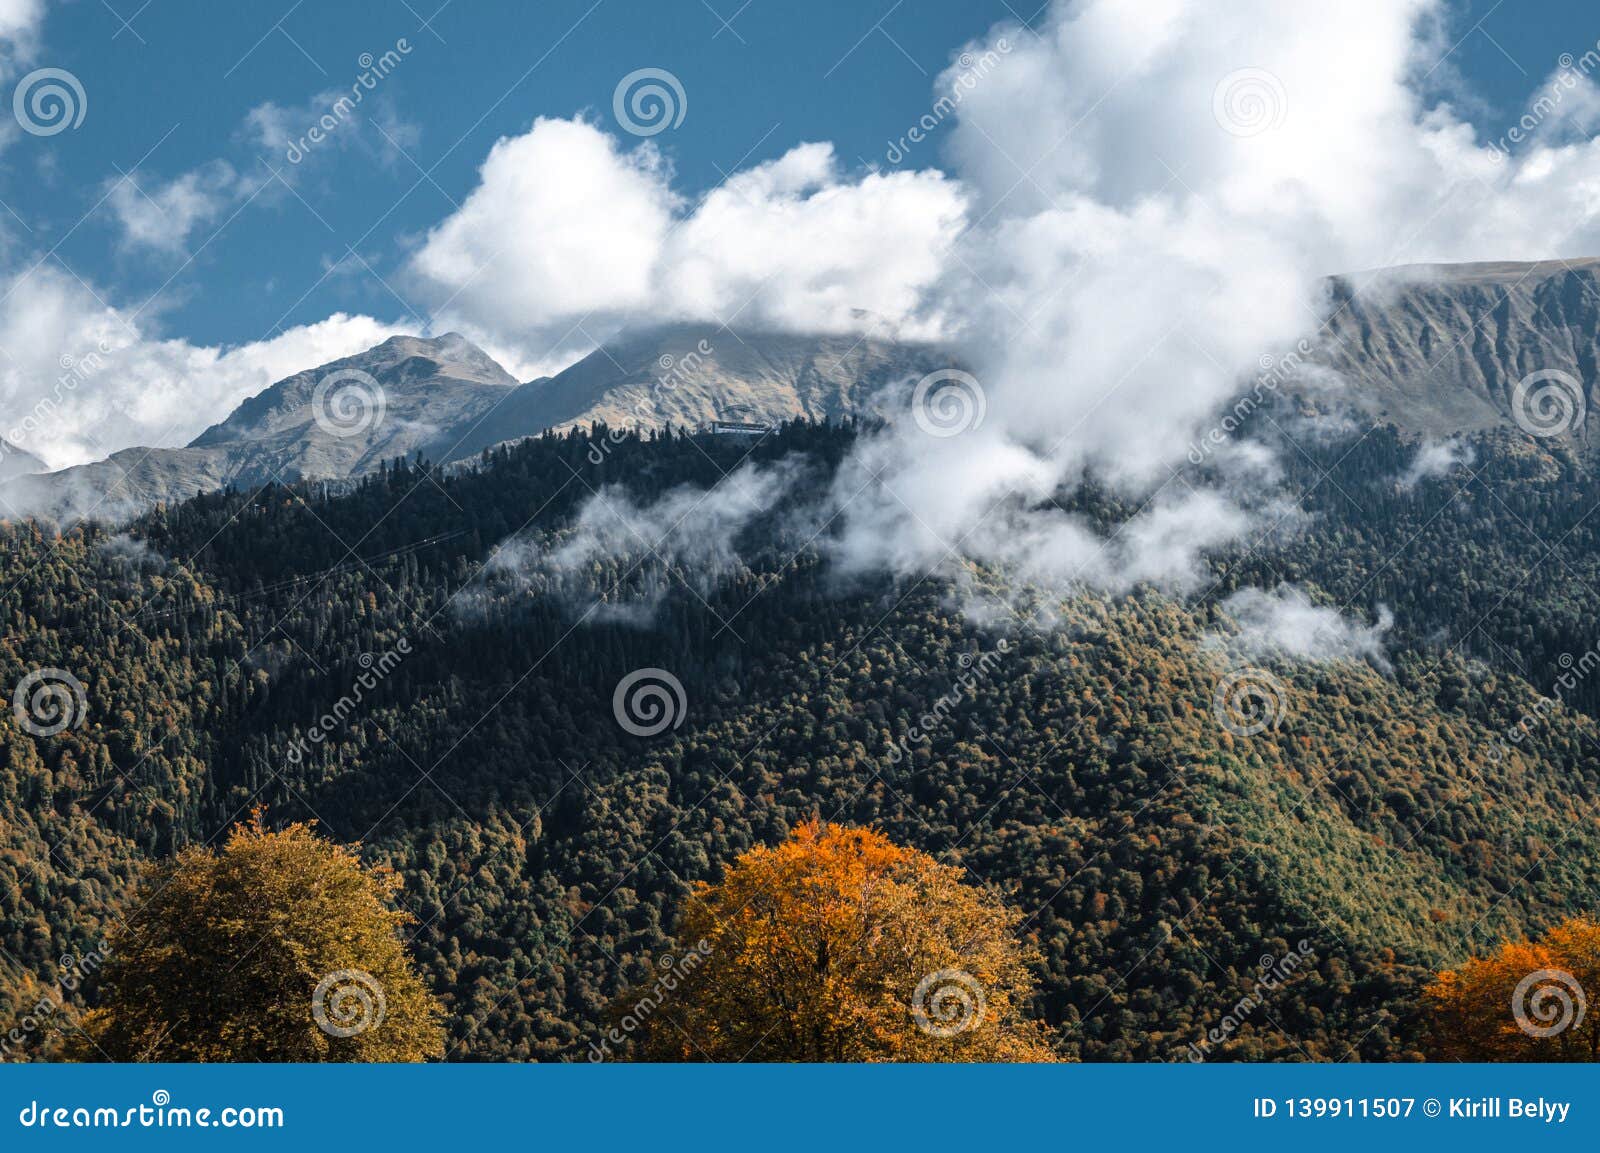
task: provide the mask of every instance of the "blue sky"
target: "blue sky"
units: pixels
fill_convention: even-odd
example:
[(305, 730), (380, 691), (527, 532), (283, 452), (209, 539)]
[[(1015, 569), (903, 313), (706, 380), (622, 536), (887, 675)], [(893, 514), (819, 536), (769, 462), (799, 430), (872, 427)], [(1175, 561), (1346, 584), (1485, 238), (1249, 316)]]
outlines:
[[(1049, 373), (1113, 380), (1133, 362), (1168, 380), (1214, 376), (1216, 390), (1317, 313), (1316, 288), (1327, 273), (1414, 261), (1591, 255), (1600, 239), (1585, 189), (1600, 179), (1600, 58), (1502, 164), (1491, 149), (1555, 72), (1597, 45), (1600, 24), (1577, 4), (1351, 0), (1336, 13), (1266, 0), (1082, 0), (1034, 9), (1011, 0), (673, 0), (547, 0), (335, 0), (225, 4), (186, 0), (0, 0), (0, 75), (25, 113), (0, 125), (0, 406), (14, 414), (48, 406), (51, 418), (29, 422), (30, 449), (58, 468), (135, 444), (180, 444), (276, 378), (353, 352), (399, 328), (465, 331), (524, 377), (557, 367), (626, 327), (667, 319), (963, 340), (964, 355), (1040, 390)], [(669, 74), (681, 118), (656, 133), (623, 131), (614, 100), (623, 78), (645, 68)], [(1208, 329), (1238, 335), (1238, 347), (1161, 365), (1149, 356), (1197, 300), (1233, 308)], [(27, 96), (64, 72), (83, 93), (80, 121), (29, 125)], [(103, 370), (56, 405), (60, 368), (99, 346)], [(967, 88), (904, 156), (892, 146), (960, 84)], [(362, 102), (314, 141), (309, 135), (366, 76)], [(1161, 294), (1109, 318), (1098, 310), (1155, 286)], [(1235, 124), (1224, 95), (1266, 120)]]
[[(934, 79), (962, 46), (997, 22), (1040, 16), (1035, 6), (996, 0), (829, 0), (798, 5), (766, 0), (601, 0), (452, 0), (344, 0), (337, 2), (223, 4), (184, 0), (80, 0), (48, 9), (36, 62), (69, 69), (84, 85), (89, 109), (80, 128), (49, 137), (22, 136), (7, 150), (3, 193), (14, 251), (55, 254), (87, 281), (135, 307), (155, 297), (144, 315), (198, 343), (242, 342), (343, 309), (398, 319), (410, 296), (391, 274), (420, 236), (465, 197), (493, 140), (525, 131), (535, 116), (592, 115), (609, 126), (613, 87), (636, 67), (662, 66), (680, 78), (688, 98), (683, 124), (658, 139), (687, 194), (712, 186), (728, 171), (777, 156), (800, 141), (833, 141), (847, 164), (884, 164), (885, 146), (926, 110)], [(405, 38), (412, 50), (375, 93), (377, 120), (340, 126), (341, 140), (301, 163), (293, 195), (277, 186), (193, 230), (182, 252), (163, 254), (125, 246), (104, 189), (125, 173), (143, 189), (218, 160), (257, 177), (287, 164), (245, 129), (251, 110), (268, 103), (299, 112), (307, 129), (315, 120), (318, 94), (356, 82), (363, 53), (380, 54)], [(1483, 127), (1511, 117), (1559, 53), (1594, 43), (1600, 25), (1577, 3), (1477, 4), (1456, 7), (1449, 60), (1486, 103), (1471, 113)], [(351, 267), (323, 278), (335, 261)], [(355, 245), (370, 269), (348, 254)]]
[[(773, 0), (649, 3), (626, 0), (550, 0), (538, 3), (455, 0), (436, 12), (440, 0), (226, 4), (173, 0), (81, 0), (49, 10), (37, 62), (67, 68), (84, 83), (89, 109), (80, 128), (49, 137), (22, 136), (9, 152), (4, 193), (20, 245), (47, 250), (61, 240), (59, 256), (91, 283), (117, 285), (120, 298), (142, 300), (161, 289), (162, 323), (199, 342), (249, 340), (344, 309), (398, 317), (405, 309), (372, 275), (336, 275), (295, 303), (353, 245), (386, 280), (408, 245), (460, 203), (495, 138), (526, 131), (534, 117), (588, 114), (609, 125), (613, 90), (620, 77), (643, 66), (664, 67), (680, 78), (688, 97), (685, 119), (661, 144), (687, 193), (705, 189), (732, 169), (777, 156), (801, 140), (833, 140), (848, 163), (881, 161), (885, 142), (926, 109), (932, 80), (964, 42), (1010, 14), (1001, 0), (918, 0), (900, 5), (848, 3), (780, 4)], [(319, 93), (356, 83), (363, 52), (380, 55), (404, 37), (412, 50), (373, 94), (393, 143), (370, 122), (340, 126), (347, 139), (302, 161), (293, 197), (278, 187), (191, 234), (189, 251), (216, 237), (167, 285), (183, 261), (119, 250), (117, 219), (100, 200), (106, 183), (129, 171), (143, 188), (219, 159), (246, 173), (286, 168), (284, 154), (263, 148), (244, 128), (251, 110), (269, 102), (300, 111), (309, 129)]]

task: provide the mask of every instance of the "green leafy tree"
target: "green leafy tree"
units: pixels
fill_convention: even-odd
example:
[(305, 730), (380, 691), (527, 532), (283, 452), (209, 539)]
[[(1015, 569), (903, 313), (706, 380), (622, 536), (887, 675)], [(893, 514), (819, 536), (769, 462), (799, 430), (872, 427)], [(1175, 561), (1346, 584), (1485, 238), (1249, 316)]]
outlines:
[(440, 1009), (415, 972), (397, 934), (409, 917), (389, 904), (400, 879), (386, 869), (367, 868), (349, 849), (317, 835), (306, 823), (271, 832), (257, 817), (234, 828), (221, 851), (194, 847), (149, 870), (127, 921), (109, 934), (101, 1004), (86, 1015), (69, 1051), (81, 1059), (192, 1061), (416, 1061), (443, 1055)]

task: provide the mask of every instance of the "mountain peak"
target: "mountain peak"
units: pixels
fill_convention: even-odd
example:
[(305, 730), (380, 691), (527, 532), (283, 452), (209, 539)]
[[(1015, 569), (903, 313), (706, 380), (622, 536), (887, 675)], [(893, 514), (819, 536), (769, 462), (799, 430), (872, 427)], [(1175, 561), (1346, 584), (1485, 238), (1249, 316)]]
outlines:
[(36, 456), (0, 437), (0, 481), (19, 476), (49, 472), (48, 466)]
[[(435, 338), (398, 334), (363, 352), (301, 372), (276, 383), (240, 405), (223, 421), (211, 427), (190, 443), (192, 448), (244, 441), (256, 441), (292, 430), (312, 435), (318, 391), (324, 381), (340, 373), (362, 373), (377, 383), (385, 410), (414, 425), (425, 425), (434, 431), (458, 421), (464, 412), (487, 408), (496, 394), (515, 388), (518, 382), (486, 353), (459, 334), (451, 332)], [(397, 451), (410, 451), (396, 444)]]
[(378, 376), (394, 365), (413, 360), (430, 362), (438, 374), (513, 388), (518, 382), (501, 365), (475, 344), (458, 332), (450, 331), (435, 337), (397, 334), (366, 351), (310, 371), (324, 374), (341, 368), (354, 367)]

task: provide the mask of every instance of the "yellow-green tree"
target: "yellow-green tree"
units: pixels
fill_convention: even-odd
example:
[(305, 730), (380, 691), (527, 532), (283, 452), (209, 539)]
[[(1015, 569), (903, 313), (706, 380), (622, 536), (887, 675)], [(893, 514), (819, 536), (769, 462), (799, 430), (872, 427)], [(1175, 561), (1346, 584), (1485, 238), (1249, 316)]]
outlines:
[(417, 1061), (443, 1054), (442, 1014), (411, 965), (398, 933), (410, 918), (390, 905), (400, 880), (388, 869), (365, 867), (355, 854), (299, 823), (271, 832), (258, 817), (233, 829), (221, 851), (195, 847), (149, 869), (122, 925), (110, 934), (99, 1006), (86, 1015), (69, 1046), (79, 1059), (189, 1061)]
[(775, 848), (757, 848), (737, 858), (719, 885), (700, 884), (687, 900), (678, 924), (679, 949), (624, 1000), (601, 1052), (638, 1034), (644, 1055), (661, 1060), (874, 1061), (1053, 1061), (1044, 1028), (1024, 1016), (1033, 991), (1032, 955), (1015, 937), (1019, 917), (988, 891), (965, 883), (961, 870), (939, 864), (925, 854), (896, 845), (875, 831), (811, 822)]
[(1590, 998), (1600, 993), (1600, 921), (1586, 915), (1563, 921), (1538, 942), (1507, 942), (1490, 957), (1473, 959), (1456, 969), (1440, 972), (1424, 993), (1433, 1054), (1444, 1059), (1506, 1061), (1600, 1061), (1600, 1007), (1589, 1004)]

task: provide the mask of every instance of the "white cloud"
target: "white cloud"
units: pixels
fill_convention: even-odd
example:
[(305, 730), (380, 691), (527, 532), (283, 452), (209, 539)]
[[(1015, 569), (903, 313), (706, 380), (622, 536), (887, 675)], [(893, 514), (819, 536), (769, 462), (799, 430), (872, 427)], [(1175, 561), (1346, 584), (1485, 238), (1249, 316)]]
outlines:
[(500, 544), (471, 590), (455, 601), (458, 610), (474, 615), (492, 604), (532, 595), (561, 597), (586, 620), (616, 621), (643, 626), (650, 624), (667, 593), (685, 582), (703, 599), (742, 565), (736, 538), (752, 521), (768, 512), (795, 483), (805, 466), (791, 458), (772, 464), (746, 461), (709, 492), (688, 485), (672, 489), (643, 505), (620, 486), (608, 486), (588, 499), (558, 540), (512, 538)]
[[(195, 229), (213, 223), (258, 193), (265, 195), (273, 174), (287, 186), (297, 182), (307, 160), (351, 149), (362, 150), (387, 165), (396, 163), (420, 141), (420, 127), (398, 115), (387, 93), (359, 103), (344, 90), (321, 91), (299, 106), (291, 107), (268, 101), (250, 108), (233, 139), (246, 153), (240, 168), (220, 158), (198, 166), (167, 182), (146, 174), (123, 175), (107, 180), (107, 204), (121, 230), (121, 241), (126, 247), (169, 254), (183, 254)], [(315, 128), (315, 143), (306, 135)]]
[[(0, 0), (0, 81), (11, 81), (33, 62), (38, 50), (41, 29), (45, 14), (45, 0)], [(7, 106), (5, 115), (0, 117), (0, 150), (20, 139), (21, 130)]]
[(0, 408), (7, 416), (0, 435), (58, 468), (95, 460), (128, 446), (182, 444), (228, 414), (238, 403), (285, 376), (366, 349), (402, 328), (366, 317), (335, 314), (315, 324), (290, 329), (270, 339), (231, 347), (199, 346), (180, 339), (164, 339), (100, 300), (75, 279), (45, 264), (0, 283)]
[(658, 155), (647, 145), (625, 154), (613, 139), (585, 122), (539, 119), (526, 135), (498, 140), (481, 168), (479, 184), (457, 211), (432, 230), (411, 265), (452, 315), (513, 338), (527, 334), (536, 341), (561, 337), (567, 327), (595, 313), (597, 329), (628, 313), (647, 310), (652, 301), (653, 276), (676, 205)]
[(1335, 608), (1314, 604), (1302, 590), (1286, 583), (1269, 592), (1258, 589), (1242, 589), (1223, 602), (1222, 608), (1238, 626), (1233, 635), (1212, 634), (1206, 639), (1211, 647), (1226, 647), (1253, 659), (1285, 658), (1308, 661), (1365, 660), (1386, 671), (1389, 667), (1382, 638), (1393, 625), (1393, 614), (1381, 605), (1378, 620), (1370, 626), (1344, 616)]
[(736, 315), (747, 326), (837, 332), (863, 328), (862, 312), (892, 322), (904, 336), (933, 334), (937, 325), (921, 313), (926, 291), (941, 276), (949, 247), (964, 222), (965, 204), (959, 188), (937, 171), (867, 174), (852, 182), (842, 178), (831, 144), (802, 144), (775, 160), (736, 174), (704, 198), (670, 237), (659, 274), (661, 310), (687, 319), (729, 321)]
[(1418, 445), (1416, 453), (1411, 463), (1398, 479), (1399, 486), (1405, 490), (1412, 490), (1424, 479), (1448, 475), (1456, 466), (1463, 464), (1471, 465), (1475, 457), (1471, 445), (1456, 437), (1440, 440), (1425, 436)]
[(582, 120), (539, 119), (525, 135), (498, 141), (481, 169), (479, 183), (458, 211), (432, 230), (410, 266), (452, 325), (489, 333), (537, 358), (562, 341), (586, 345), (626, 324), (688, 319), (813, 331), (845, 331), (863, 327), (862, 311), (895, 323), (916, 323), (925, 292), (941, 273), (944, 250), (962, 223), (964, 205), (957, 185), (938, 172), (843, 177), (830, 144), (802, 144), (781, 157), (741, 172), (691, 206), (672, 191), (669, 169), (650, 143), (626, 150), (611, 136)]
[(8, 62), (31, 56), (36, 50), (39, 30), (45, 16), (45, 0), (0, 0), (0, 41), (4, 42), (3, 54)]
[[(1199, 552), (1267, 522), (1249, 493), (1182, 497), (1201, 511), (1190, 540), (1172, 530), (1173, 477), (1193, 439), (1248, 387), (1263, 354), (1283, 358), (1327, 316), (1326, 275), (1402, 262), (1534, 258), (1600, 248), (1600, 141), (1571, 139), (1594, 88), (1586, 79), (1548, 130), (1502, 161), (1447, 106), (1428, 107), (1411, 81), (1434, 62), (1421, 52), (1439, 7), (1428, 0), (1357, 0), (1332, 7), (1261, 0), (1083, 0), (1056, 6), (1038, 33), (1002, 27), (967, 52), (977, 58), (1005, 37), (1011, 48), (964, 96), (947, 131), (949, 159), (972, 200), (975, 226), (962, 237), (925, 309), (956, 321), (960, 357), (981, 383), (986, 413), (982, 427), (939, 442), (908, 418), (863, 453), (882, 480), (847, 507), (844, 555), (865, 564), (892, 561), (919, 573), (941, 563), (947, 550), (1042, 571), (1095, 573), (1109, 556), (1127, 564), (1103, 575), (1115, 585), (1136, 577), (1181, 587), (1194, 578)], [(1162, 495), (1109, 542), (1048, 507), (1047, 497), (1078, 484), (1089, 472), (1136, 500)], [(948, 92), (955, 67), (934, 84)], [(855, 491), (848, 473), (840, 497)]]
[[(845, 560), (926, 571), (950, 552), (1015, 564), (1030, 574), (1122, 586), (1139, 579), (1185, 587), (1200, 573), (1200, 554), (1248, 534), (1277, 511), (1251, 497), (1246, 473), (1271, 477), (1271, 463), (1251, 449), (1227, 491), (1191, 492), (1174, 478), (1192, 441), (1256, 374), (1262, 354), (1284, 357), (1319, 326), (1327, 274), (1405, 262), (1531, 258), (1600, 250), (1600, 141), (1589, 139), (1600, 91), (1585, 77), (1503, 158), (1447, 105), (1423, 98), (1414, 82), (1443, 52), (1437, 0), (1352, 0), (1336, 6), (1249, 0), (1083, 0), (1058, 5), (1033, 33), (998, 27), (973, 54), (1004, 37), (1010, 46), (939, 127), (951, 171), (845, 174), (829, 144), (803, 144), (692, 201), (674, 191), (669, 164), (651, 144), (624, 143), (585, 120), (544, 119), (493, 146), (466, 201), (428, 233), (407, 269), (440, 314), (436, 319), (528, 364), (587, 344), (620, 326), (683, 318), (839, 332), (883, 321), (907, 334), (948, 333), (982, 387), (987, 414), (980, 428), (940, 440), (903, 418), (888, 435), (866, 439), (843, 479)], [(213, 408), (261, 376), (257, 364), (293, 350), (306, 368), (358, 333), (388, 334), (369, 319), (342, 317), (228, 354), (138, 334), (129, 382), (104, 385), (115, 437), (146, 436), (191, 393)], [(1147, 506), (1112, 540), (1047, 503), (1089, 472)], [(304, 117), (270, 106), (251, 119), (263, 143), (293, 140)], [(198, 195), (171, 193), (181, 223), (215, 211)], [(87, 452), (80, 437), (62, 435), (52, 463)], [(156, 222), (141, 222), (151, 244), (166, 237)], [(950, 92), (956, 66), (933, 85)]]
[(257, 158), (286, 181), (293, 182), (308, 162), (351, 149), (362, 151), (387, 165), (402, 161), (402, 150), (409, 152), (421, 141), (421, 127), (398, 114), (393, 98), (386, 91), (369, 97), (359, 84), (351, 90), (329, 89), (315, 94), (301, 104), (292, 106), (267, 101), (250, 108), (238, 135)]
[(109, 186), (107, 203), (122, 229), (124, 243), (129, 247), (151, 249), (170, 254), (184, 254), (192, 231), (215, 220), (246, 188), (230, 164), (220, 161), (195, 169), (165, 184), (139, 176), (119, 177)]

